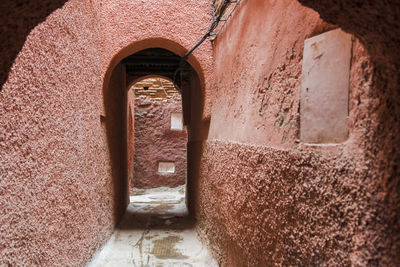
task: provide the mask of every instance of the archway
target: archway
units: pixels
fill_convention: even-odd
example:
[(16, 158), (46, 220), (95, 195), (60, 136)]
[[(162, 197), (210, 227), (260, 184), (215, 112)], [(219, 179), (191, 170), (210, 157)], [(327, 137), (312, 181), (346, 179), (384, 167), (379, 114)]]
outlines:
[(133, 147), (128, 157), (133, 159), (133, 174), (130, 178), (130, 204), (127, 211), (144, 216), (156, 216), (165, 218), (184, 217), (188, 214), (185, 198), (187, 174), (187, 127), (183, 125), (182, 98), (179, 92), (174, 86), (173, 82), (159, 76), (146, 76), (146, 78), (133, 83), (128, 89), (128, 101), (129, 109), (134, 111), (128, 115), (134, 120), (132, 127), (128, 127), (129, 145)]
[[(123, 260), (130, 257), (134, 265), (145, 265), (158, 266), (172, 258), (176, 264), (194, 260), (204, 266), (217, 266), (216, 262), (197, 237), (190, 210), (193, 197), (192, 191), (194, 178), (196, 174), (199, 155), (193, 152), (201, 150), (192, 149), (202, 143), (201, 139), (206, 138), (205, 131), (198, 130), (203, 127), (202, 122), (203, 96), (201, 83), (198, 73), (190, 64), (183, 62), (177, 54), (162, 48), (149, 48), (130, 55), (121, 60), (110, 73), (110, 78), (104, 88), (104, 129), (107, 135), (112, 167), (115, 220), (119, 222), (111, 239), (112, 247), (109, 251), (103, 250), (98, 257), (94, 258), (89, 266), (98, 266), (99, 262), (106, 261), (111, 257)], [(174, 129), (166, 129), (167, 133), (164, 137), (169, 138), (183, 136), (179, 128), (187, 127), (187, 134), (183, 148), (185, 148), (187, 162), (174, 162), (177, 171), (185, 163), (187, 171), (187, 190), (181, 191), (168, 191), (161, 195), (154, 192), (144, 192), (145, 197), (141, 193), (129, 195), (128, 177), (132, 179), (133, 186), (138, 183), (135, 176), (133, 154), (139, 152), (134, 146), (133, 130), (138, 124), (133, 123), (135, 101), (142, 105), (142, 112), (146, 112), (146, 107), (149, 103), (140, 103), (140, 95), (144, 96), (146, 91), (152, 90), (153, 84), (144, 84), (145, 78), (153, 78), (154, 83), (154, 76), (165, 78), (164, 82), (169, 82), (169, 90), (174, 92), (173, 96), (177, 96), (176, 87), (179, 91), (181, 118), (181, 125), (174, 125)], [(157, 143), (153, 148), (153, 152), (160, 148), (161, 152), (154, 160), (150, 160), (153, 171), (167, 173), (166, 177), (171, 174), (173, 168), (167, 164), (172, 163), (162, 144)], [(133, 89), (129, 89), (135, 84), (139, 84), (139, 98), (133, 97)], [(141, 153), (145, 154), (142, 158), (150, 157), (152, 152), (148, 152), (145, 148)], [(182, 250), (177, 252), (175, 247), (179, 240), (182, 244)], [(167, 121), (173, 123), (171, 114), (166, 114)], [(131, 240), (138, 240), (135, 246)], [(166, 98), (171, 95), (165, 92)], [(151, 111), (155, 113), (163, 109)], [(117, 253), (113, 253), (118, 246)], [(146, 143), (152, 142), (151, 138)], [(181, 200), (186, 198), (186, 203)]]
[[(194, 58), (188, 59), (194, 63), (181, 62), (179, 55), (166, 49), (158, 47), (147, 48), (137, 51), (136, 46), (130, 49), (135, 52), (121, 59), (121, 54), (116, 56), (110, 65), (115, 67), (107, 72), (103, 88), (104, 112), (102, 119), (107, 138), (112, 165), (114, 204), (114, 216), (118, 222), (121, 218), (129, 202), (128, 193), (128, 180), (133, 180), (133, 160), (132, 131), (128, 128), (132, 109), (128, 105), (128, 90), (131, 85), (148, 77), (160, 76), (175, 82), (182, 95), (182, 105), (183, 123), (187, 128), (188, 135), (187, 164), (188, 182), (191, 176), (196, 175), (196, 157), (195, 149), (190, 148), (200, 140), (206, 138), (207, 132), (198, 130), (204, 128), (202, 120), (203, 100), (202, 83), (197, 70), (192, 65), (197, 65)], [(189, 181), (186, 192), (190, 195), (193, 187)], [(179, 45), (175, 51), (182, 53)], [(186, 198), (190, 208), (190, 199)], [(116, 63), (115, 58), (121, 60)], [(123, 55), (127, 54), (124, 49)]]

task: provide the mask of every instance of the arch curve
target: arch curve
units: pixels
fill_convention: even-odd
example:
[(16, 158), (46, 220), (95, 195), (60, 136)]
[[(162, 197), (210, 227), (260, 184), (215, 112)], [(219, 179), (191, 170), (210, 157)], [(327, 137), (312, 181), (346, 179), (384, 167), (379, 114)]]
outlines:
[(167, 80), (171, 82), (173, 82), (174, 81), (170, 78), (166, 76), (156, 74), (154, 75), (148, 75), (142, 76), (138, 78), (131, 80), (127, 80), (127, 90), (129, 90), (133, 85), (146, 79), (153, 78), (159, 78)]
[[(128, 203), (128, 180), (133, 177), (131, 156), (132, 151), (129, 145), (131, 133), (129, 127), (128, 87), (139, 81), (151, 77), (162, 77), (171, 81), (171, 70), (179, 65), (179, 58), (185, 54), (188, 49), (173, 41), (161, 38), (153, 38), (131, 43), (131, 44), (123, 48), (112, 57), (103, 78), (103, 87), (102, 94), (103, 106), (102, 113), (104, 124), (104, 130), (106, 135), (113, 173), (112, 173), (116, 206), (116, 212), (115, 217), (119, 220), (122, 216)], [(200, 63), (195, 56), (191, 55), (188, 59), (188, 68), (184, 73), (180, 86), (182, 94), (182, 104), (184, 125), (188, 128), (188, 147), (192, 147), (207, 138), (209, 123), (202, 120), (202, 116), (204, 108), (205, 94), (204, 90), (205, 86), (203, 70)], [(193, 183), (191, 182), (195, 167), (193, 166), (199, 151), (192, 148), (187, 151), (188, 173), (187, 181), (188, 191), (193, 192)], [(168, 77), (154, 71), (161, 70), (165, 64)], [(189, 209), (192, 201), (187, 198)]]
[[(187, 48), (176, 42), (168, 39), (162, 38), (150, 38), (131, 43), (120, 50), (112, 57), (109, 63), (106, 71), (104, 75), (103, 84), (103, 93), (109, 85), (111, 75), (116, 66), (125, 58), (131, 55), (146, 49), (155, 48), (161, 48), (169, 51), (181, 57), (189, 50)], [(187, 61), (196, 72), (200, 80), (201, 88), (205, 89), (205, 81), (204, 72), (202, 67), (198, 59), (191, 53)]]

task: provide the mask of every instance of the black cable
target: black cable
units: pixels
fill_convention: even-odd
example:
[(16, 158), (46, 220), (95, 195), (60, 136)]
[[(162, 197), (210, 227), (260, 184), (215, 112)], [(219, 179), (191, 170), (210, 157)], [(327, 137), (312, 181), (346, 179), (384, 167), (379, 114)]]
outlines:
[(175, 72), (174, 74), (173, 81), (174, 88), (178, 91), (179, 95), (182, 92), (177, 88), (176, 83), (176, 77), (178, 72), (181, 71), (183, 67), (191, 53), (207, 39), (215, 29), (218, 25), (224, 13), (226, 8), (231, 1), (232, 0), (225, 0), (222, 6), (218, 16), (214, 19), (207, 32), (187, 53), (182, 57), (180, 61), (179, 66)]

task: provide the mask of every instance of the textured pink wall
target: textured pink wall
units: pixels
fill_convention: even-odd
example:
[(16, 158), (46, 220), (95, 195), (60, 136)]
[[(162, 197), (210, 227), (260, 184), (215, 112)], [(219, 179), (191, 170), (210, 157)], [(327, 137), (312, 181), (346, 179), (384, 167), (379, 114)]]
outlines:
[[(105, 71), (105, 83), (107, 83), (109, 72), (116, 64), (125, 57), (139, 51), (147, 48), (156, 47), (164, 48), (182, 56), (205, 34), (212, 20), (211, 15), (212, 9), (210, 0), (193, 1), (173, 0), (160, 1), (156, 0), (144, 1), (131, 1), (127, 0), (113, 1), (100, 0), (92, 3), (97, 11), (99, 25), (103, 39), (100, 54), (102, 58), (103, 71)], [(210, 104), (209, 102), (211, 79), (205, 79), (212, 75), (212, 68), (213, 64), (211, 46), (210, 42), (206, 41), (190, 56), (188, 60), (193, 66), (200, 77), (202, 84), (203, 95), (206, 102), (204, 108), (204, 117), (210, 116)]]
[(56, 9), (62, 7), (68, 0), (43, 0), (41, 1), (25, 0), (16, 1), (12, 0), (4, 0), (0, 2), (1, 17), (0, 18), (1, 31), (0, 38), (0, 52), (1, 56), (0, 67), (0, 90), (7, 79), (9, 71), (17, 55), (23, 46), (27, 36), (32, 29), (45, 20), (48, 15)]
[[(134, 170), (135, 174), (133, 182), (133, 186), (139, 188), (150, 188), (164, 186), (173, 187), (185, 184), (186, 180), (187, 136), (186, 129), (179, 131), (170, 129), (171, 122), (170, 118), (172, 113), (182, 113), (182, 102), (178, 100), (172, 100), (168, 102), (158, 101), (160, 100), (144, 99), (139, 98), (135, 100), (135, 139)], [(160, 174), (158, 171), (158, 162), (175, 162), (175, 173), (171, 174)]]
[(320, 21), (317, 14), (311, 10), (301, 9), (298, 3), (281, 1), (277, 4), (270, 1), (253, 1), (248, 4), (240, 4), (241, 12), (235, 15), (215, 41), (215, 99), (213, 105), (209, 139), (215, 139), (257, 144), (268, 144), (272, 146), (289, 147), (297, 137), (297, 121), (298, 104), (300, 93), (297, 89), (300, 84), (302, 52), (304, 39), (333, 27)]
[(0, 177), (0, 226), (0, 265), (19, 266), (52, 266), (56, 264), (75, 266), (81, 265), (90, 257), (89, 253), (105, 241), (113, 226), (111, 188), (108, 176), (105, 140), (101, 128), (97, 105), (100, 100), (98, 90), (102, 83), (98, 45), (100, 41), (96, 26), (96, 19), (88, 1), (72, 1), (53, 13), (42, 23), (36, 26), (30, 33), (16, 59), (0, 94)]
[[(399, 128), (399, 106), (396, 102), (398, 87), (396, 74), (390, 80), (380, 68), (375, 68), (368, 53), (358, 41), (354, 41), (350, 83), (349, 139), (344, 143), (336, 145), (311, 146), (297, 142), (299, 134), (299, 106), (303, 44), (305, 39), (332, 28), (318, 18), (318, 14), (294, 1), (270, 1), (253, 0), (240, 2), (235, 14), (215, 40), (215, 94), (210, 125), (209, 140), (190, 149), (201, 152), (195, 209), (204, 235), (209, 238), (223, 266), (294, 266), (325, 265), (334, 266), (399, 265), (399, 171), (397, 165), (399, 161)], [(335, 5), (323, 7), (335, 14)], [(354, 32), (366, 30), (361, 28), (353, 28)], [(386, 78), (387, 88), (381, 87)], [(387, 95), (396, 96), (391, 101)]]
[[(134, 51), (149, 47), (164, 47), (183, 54), (200, 38), (210, 22), (210, 1), (83, 1), (71, 0), (48, 16), (42, 23), (32, 26), (30, 21), (23, 21), (33, 10), (26, 9), (16, 17), (10, 17), (25, 29), (33, 27), (20, 51), (17, 42), (14, 48), (5, 51), (19, 51), (11, 71), (8, 64), (2, 65), (1, 72), (9, 75), (0, 94), (0, 187), (0, 265), (49, 266), (59, 265), (72, 266), (82, 266), (109, 236), (126, 202), (126, 177), (126, 157), (117, 162), (126, 149), (120, 137), (126, 138), (124, 95), (121, 86), (114, 84), (108, 86), (112, 74), (118, 76), (118, 70), (112, 72), (120, 59)], [(210, 44), (206, 42), (191, 58), (204, 79), (211, 71), (212, 61)]]
[(1, 168), (0, 223), (1, 227), (0, 250), (0, 265), (23, 266), (48, 266), (59, 264), (74, 266), (81, 265), (90, 257), (89, 253), (103, 242), (113, 227), (111, 189), (109, 185), (107, 159), (97, 106), (99, 101), (98, 91), (101, 84), (100, 59), (98, 55), (99, 36), (95, 26), (96, 22), (91, 6), (85, 1), (74, 1), (56, 11), (30, 33), (22, 49), (16, 59), (0, 95), (0, 154)]

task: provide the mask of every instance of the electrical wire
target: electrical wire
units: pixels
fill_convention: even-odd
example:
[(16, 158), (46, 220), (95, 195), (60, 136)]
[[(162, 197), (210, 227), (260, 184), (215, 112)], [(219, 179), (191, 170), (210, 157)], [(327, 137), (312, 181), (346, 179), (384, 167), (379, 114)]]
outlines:
[(174, 75), (173, 80), (173, 84), (176, 90), (181, 94), (181, 90), (177, 88), (176, 81), (176, 77), (178, 72), (181, 71), (182, 74), (182, 69), (186, 62), (188, 58), (196, 48), (200, 46), (207, 38), (211, 36), (211, 35), (218, 25), (228, 5), (229, 4), (234, 1), (229, 0), (225, 0), (221, 7), (220, 11), (217, 17), (215, 17), (206, 34), (187, 52), (185, 54), (180, 60), (179, 66), (175, 72)]

